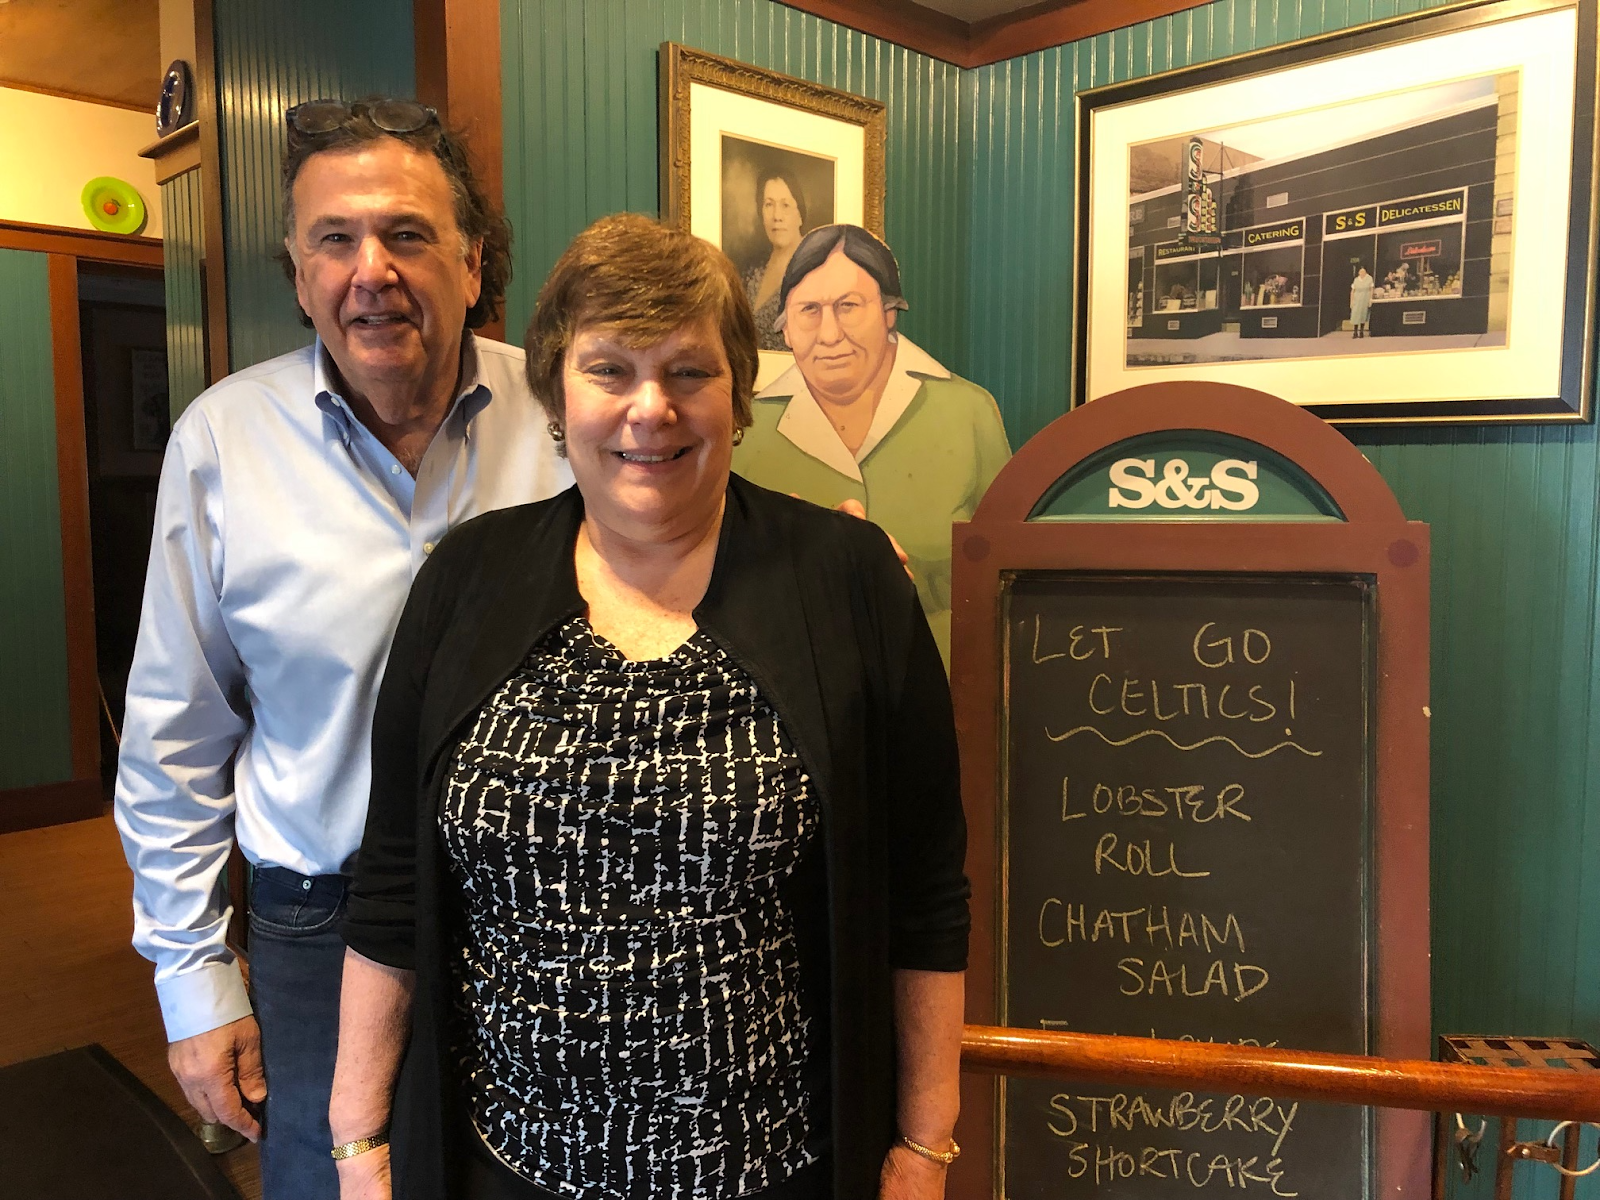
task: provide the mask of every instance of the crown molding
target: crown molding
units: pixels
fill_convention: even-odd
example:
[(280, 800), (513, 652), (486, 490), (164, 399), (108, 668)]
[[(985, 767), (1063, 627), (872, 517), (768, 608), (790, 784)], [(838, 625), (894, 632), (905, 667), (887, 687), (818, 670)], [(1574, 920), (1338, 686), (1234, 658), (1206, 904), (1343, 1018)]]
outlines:
[(1046, 0), (1009, 13), (969, 23), (909, 0), (780, 0), (784, 4), (965, 68), (980, 67), (1199, 6), (1208, 0)]

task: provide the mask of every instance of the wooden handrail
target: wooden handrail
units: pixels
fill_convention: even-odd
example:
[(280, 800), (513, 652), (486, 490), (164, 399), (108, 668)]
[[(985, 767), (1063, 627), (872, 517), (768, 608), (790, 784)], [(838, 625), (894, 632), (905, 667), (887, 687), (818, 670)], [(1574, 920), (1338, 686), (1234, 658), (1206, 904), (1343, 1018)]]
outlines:
[(1559, 1120), (1600, 1121), (1600, 1079), (1594, 1072), (1507, 1068), (1117, 1036), (1106, 1036), (968, 1025), (962, 1041), (962, 1065), (965, 1070), (997, 1074), (1058, 1077), (1106, 1083), (1268, 1095), (1290, 1099), (1423, 1110)]

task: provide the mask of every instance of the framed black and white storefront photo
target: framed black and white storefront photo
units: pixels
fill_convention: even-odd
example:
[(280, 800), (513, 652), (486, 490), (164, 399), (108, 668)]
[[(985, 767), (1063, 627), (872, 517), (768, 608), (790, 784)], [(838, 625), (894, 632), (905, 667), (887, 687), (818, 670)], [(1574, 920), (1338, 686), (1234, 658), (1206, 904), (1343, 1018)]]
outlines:
[(1229, 382), (1284, 396), (1340, 423), (1589, 419), (1594, 385), (1596, 213), (1596, 0), (1474, 0), (1080, 94), (1078, 113), (1076, 397), (1087, 401), (1137, 384), (1181, 379)]

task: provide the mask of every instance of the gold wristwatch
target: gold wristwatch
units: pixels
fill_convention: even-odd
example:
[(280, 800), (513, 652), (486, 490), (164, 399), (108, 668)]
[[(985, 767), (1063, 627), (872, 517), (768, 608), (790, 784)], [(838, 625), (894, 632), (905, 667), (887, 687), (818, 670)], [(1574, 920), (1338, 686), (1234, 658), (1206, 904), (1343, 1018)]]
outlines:
[(377, 1134), (333, 1147), (330, 1156), (337, 1162), (371, 1151), (388, 1143), (388, 1129), (386, 1128)]

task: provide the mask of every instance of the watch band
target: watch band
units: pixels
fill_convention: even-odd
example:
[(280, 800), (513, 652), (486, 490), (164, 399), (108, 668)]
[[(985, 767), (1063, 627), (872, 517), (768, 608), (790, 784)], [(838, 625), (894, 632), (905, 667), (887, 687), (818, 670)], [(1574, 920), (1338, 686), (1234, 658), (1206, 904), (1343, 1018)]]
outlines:
[(365, 1153), (387, 1144), (389, 1140), (387, 1128), (371, 1136), (332, 1147), (330, 1154), (333, 1160), (340, 1161)]
[(923, 1145), (902, 1134), (899, 1139), (900, 1143), (917, 1154), (931, 1161), (947, 1166), (954, 1162), (961, 1155), (961, 1148), (952, 1136), (950, 1143), (950, 1150), (941, 1152)]

